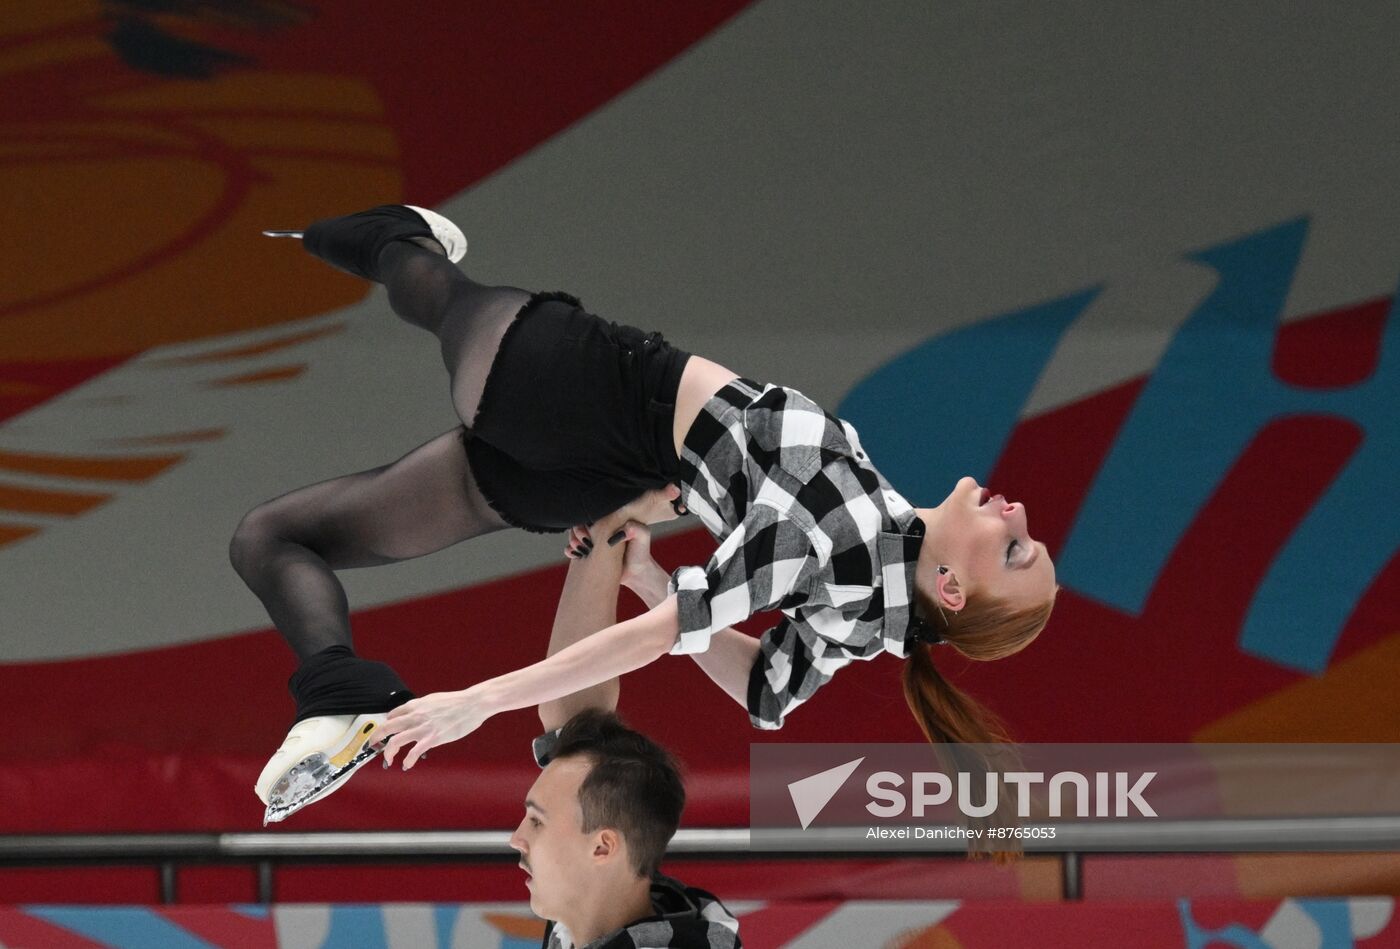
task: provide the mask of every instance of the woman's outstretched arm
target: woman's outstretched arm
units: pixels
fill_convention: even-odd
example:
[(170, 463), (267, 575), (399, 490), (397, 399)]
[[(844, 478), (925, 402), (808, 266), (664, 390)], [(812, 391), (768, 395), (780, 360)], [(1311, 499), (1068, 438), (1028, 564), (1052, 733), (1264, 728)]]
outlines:
[(558, 699), (642, 667), (667, 653), (679, 633), (679, 620), (674, 596), (646, 613), (594, 633), (539, 662), (474, 686), (490, 714), (523, 708)]
[(455, 692), (434, 693), (411, 701), (391, 711), (382, 731), (389, 740), (384, 755), (387, 767), (408, 744), (413, 746), (404, 755), (403, 766), (406, 771), (428, 749), (467, 736), (496, 713), (543, 704), (602, 683), (646, 665), (668, 652), (680, 632), (675, 596), (668, 599), (641, 616), (610, 626), (534, 664)]

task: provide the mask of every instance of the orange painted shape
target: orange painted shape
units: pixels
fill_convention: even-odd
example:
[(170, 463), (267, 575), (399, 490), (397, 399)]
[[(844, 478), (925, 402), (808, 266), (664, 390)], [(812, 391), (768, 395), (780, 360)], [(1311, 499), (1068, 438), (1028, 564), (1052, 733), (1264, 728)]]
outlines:
[(37, 533), (40, 529), (29, 526), (12, 525), (0, 523), (0, 546), (18, 541)]
[(1273, 899), (1304, 896), (1339, 896), (1379, 895), (1400, 896), (1400, 853), (1335, 853), (1331, 854), (1256, 854), (1240, 855), (1235, 858), (1240, 896), (1250, 899)]
[(306, 363), (297, 365), (272, 368), (267, 370), (210, 381), (207, 385), (219, 387), (264, 384), (262, 383), (285, 381), (300, 376), (307, 368)]
[(1329, 667), (1321, 677), (1302, 680), (1221, 718), (1197, 732), (1195, 740), (1205, 742), (1400, 742), (1400, 689), (1396, 688), (1395, 671), (1400, 668), (1400, 634), (1393, 634)]
[(100, 22), (103, 11), (97, 0), (8, 0), (5, 5), (5, 15), (0, 18), (0, 36), (14, 37), (87, 21)]
[(129, 109), (169, 111), (185, 115), (236, 112), (284, 113), (296, 115), (379, 117), (383, 115), (383, 106), (371, 83), (347, 79), (341, 76), (283, 71), (247, 71), (221, 76), (214, 80), (167, 80), (138, 89), (104, 96), (95, 100), (98, 104), (121, 111)]
[(0, 51), (0, 75), (18, 73), (29, 69), (40, 68), (56, 60), (76, 61), (110, 56), (110, 48), (95, 37), (74, 37), (33, 44)]
[[(143, 145), (126, 136), (108, 140), (114, 154), (107, 159), (87, 158), (60, 161), (53, 157), (21, 165), (8, 163), (2, 171), (6, 193), (16, 196), (0, 216), (12, 233), (25, 233), (15, 266), (16, 277), (0, 284), (0, 304), (7, 316), (0, 326), (6, 344), (0, 354), (4, 359), (66, 358), (69, 352), (84, 358), (98, 349), (84, 342), (105, 322), (112, 337), (139, 339), (129, 324), (168, 319), (172, 301), (148, 298), (143, 307), (128, 306), (119, 314), (94, 313), (81, 320), (44, 327), (32, 335), (28, 350), (18, 344), (18, 326), (13, 317), (31, 307), (39, 308), (76, 285), (89, 285), (116, 275), (161, 252), (168, 243), (181, 236), (180, 225), (213, 212), (226, 186), (222, 170), (194, 155), (146, 155)], [(68, 222), (80, 219), (83, 206), (101, 223), (100, 239), (81, 239), (78, 244)], [(137, 345), (112, 345), (105, 352), (132, 351)], [(195, 283), (186, 285), (184, 305), (188, 306)], [(65, 337), (78, 337), (65, 346), (56, 345)], [(42, 226), (22, 226), (25, 220), (43, 222)], [(122, 195), (118, 212), (112, 194)]]
[[(1246, 706), (1200, 730), (1195, 737), (1208, 757), (1210, 743), (1257, 743), (1288, 742), (1309, 743), (1400, 742), (1400, 690), (1395, 690), (1395, 670), (1400, 667), (1400, 634), (1394, 634), (1334, 664), (1319, 678), (1302, 680)], [(1218, 792), (1226, 814), (1369, 813), (1374, 808), (1375, 778), (1363, 767), (1355, 773), (1341, 768), (1298, 770), (1285, 756), (1272, 763), (1262, 760), (1247, 774), (1219, 781)], [(1276, 769), (1278, 780), (1271, 780), (1268, 767)]]
[[(107, 275), (133, 265), (137, 254), (161, 252), (153, 238), (134, 238), (127, 223), (113, 240), (128, 250), (128, 259), (84, 263), (81, 273), (72, 272), (71, 236), (54, 231), (42, 240), (31, 235), (23, 267), (26, 287), (0, 288), (0, 296), (59, 294), (51, 300), (18, 309), (0, 320), (0, 362), (121, 357), (159, 345), (252, 330), (320, 314), (362, 300), (372, 285), (322, 264), (288, 241), (273, 241), (259, 235), (262, 228), (309, 221), (359, 205), (368, 206), (399, 194), (397, 170), (338, 161), (255, 158), (252, 162), (258, 176), (246, 201), (218, 222), (206, 238), (119, 277)], [(49, 218), (72, 219), (82, 208), (107, 207), (112, 192), (137, 193), (128, 200), (144, 208), (158, 207), (163, 217), (148, 226), (167, 241), (181, 241), (211, 195), (206, 186), (223, 187), (201, 175), (186, 176), (184, 163), (172, 161), (161, 167), (114, 161), (109, 172), (87, 171), (99, 182), (101, 194), (76, 194), (72, 180), (82, 180), (83, 171), (54, 168), (39, 193), (61, 195), (65, 213), (51, 212)], [(144, 193), (142, 181), (161, 182), (161, 195)], [(68, 267), (63, 273), (47, 274), (60, 260)], [(67, 289), (80, 282), (86, 288), (79, 292)], [(198, 305), (191, 305), (191, 292), (197, 292)], [(27, 219), (15, 209), (15, 223)], [(8, 214), (0, 207), (0, 226)], [(36, 246), (52, 238), (53, 246)], [(40, 213), (30, 208), (27, 220)]]
[(890, 944), (893, 949), (964, 949), (963, 943), (942, 923), (924, 930), (912, 932), (896, 938)]
[(356, 155), (392, 160), (399, 157), (398, 144), (390, 128), (361, 121), (338, 121), (323, 117), (222, 116), (196, 119), (192, 124), (217, 136), (221, 141), (238, 148), (344, 157), (351, 147)]
[(81, 121), (52, 117), (30, 125), (18, 126), (0, 144), (6, 155), (45, 154), (79, 157), (86, 155), (106, 159), (125, 154), (167, 154), (174, 150), (188, 151), (190, 137), (187, 131), (156, 127), (149, 124), (122, 118)]
[(546, 924), (538, 918), (517, 916), (495, 913), (484, 913), (483, 917), (485, 921), (507, 938), (525, 940), (542, 940)]
[(1021, 899), (1027, 901), (1055, 901), (1062, 898), (1062, 869), (1059, 859), (1028, 857), (1013, 864)]
[(104, 480), (143, 481), (155, 476), (183, 459), (183, 454), (136, 457), (91, 457), (48, 455), (0, 451), (0, 469), (32, 474)]
[(155, 435), (113, 439), (112, 443), (135, 446), (179, 444), (191, 442), (214, 441), (223, 437), (227, 434), (227, 430), (220, 428), (210, 428)]
[[(27, 235), (10, 280), (0, 286), (0, 361), (25, 362), (126, 357), (157, 346), (257, 329), (327, 312), (362, 299), (370, 286), (319, 263), (290, 244), (263, 239), (261, 229), (284, 224), (299, 225), (351, 208), (396, 200), (401, 189), (397, 145), (372, 82), (335, 73), (253, 70), (197, 81), (125, 81), (64, 100), (47, 113), (13, 123), (0, 147), (0, 185), (11, 200), (0, 211), (0, 226)], [(43, 69), (66, 63), (97, 72), (110, 68), (128, 76), (99, 36), (106, 31), (99, 4), (54, 0), (84, 39), (102, 46), (99, 62), (83, 48), (44, 49)], [(100, 220), (100, 238), (75, 244), (68, 221)], [(46, 4), (19, 0), (31, 13)]]
[(194, 364), (238, 359), (261, 355), (329, 336), (343, 331), (345, 324), (336, 324), (310, 330), (273, 340), (256, 343), (229, 349), (209, 352), (196, 355), (159, 360), (152, 360), (151, 364), (167, 365), (182, 364)]
[(0, 509), (26, 513), (62, 515), (77, 515), (96, 507), (108, 500), (111, 495), (33, 489), (0, 484)]

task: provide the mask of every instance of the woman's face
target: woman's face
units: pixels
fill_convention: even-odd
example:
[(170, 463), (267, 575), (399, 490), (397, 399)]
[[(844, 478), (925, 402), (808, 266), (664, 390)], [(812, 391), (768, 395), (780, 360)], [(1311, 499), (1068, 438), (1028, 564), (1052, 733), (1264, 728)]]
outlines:
[(1025, 507), (993, 494), (970, 477), (963, 477), (939, 507), (942, 513), (936, 528), (936, 546), (941, 561), (953, 570), (966, 597), (985, 591), (1017, 608), (1028, 608), (1050, 600), (1056, 587), (1054, 566), (1045, 545), (1030, 538)]

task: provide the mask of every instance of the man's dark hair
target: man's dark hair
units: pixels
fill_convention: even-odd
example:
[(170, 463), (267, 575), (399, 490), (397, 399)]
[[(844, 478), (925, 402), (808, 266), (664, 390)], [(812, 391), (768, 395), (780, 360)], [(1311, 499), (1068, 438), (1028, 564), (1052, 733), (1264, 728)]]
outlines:
[(576, 714), (561, 728), (551, 760), (585, 755), (593, 767), (578, 789), (584, 834), (606, 827), (619, 831), (626, 841), (634, 870), (639, 876), (650, 877), (656, 873), (667, 846), (678, 826), (686, 798), (676, 761), (670, 753), (644, 735), (625, 726), (614, 713), (590, 709)]

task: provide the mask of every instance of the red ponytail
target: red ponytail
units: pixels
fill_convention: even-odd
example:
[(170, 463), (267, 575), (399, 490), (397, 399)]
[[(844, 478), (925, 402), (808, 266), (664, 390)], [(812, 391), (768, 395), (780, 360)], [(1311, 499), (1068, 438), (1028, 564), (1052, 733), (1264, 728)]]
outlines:
[[(905, 699), (925, 736), (933, 745), (946, 771), (970, 773), (974, 787), (982, 787), (981, 774), (1020, 769), (1020, 760), (1001, 721), (985, 707), (944, 679), (931, 659), (932, 645), (915, 644), (904, 665), (902, 677)], [(947, 644), (970, 659), (989, 660), (1011, 655), (1033, 641), (1047, 623), (1055, 598), (1027, 610), (1014, 610), (999, 601), (981, 598), (969, 599), (966, 607), (948, 622), (921, 590), (917, 593), (924, 616)], [(999, 863), (1020, 857), (1021, 849), (1015, 837), (993, 843), (984, 836), (971, 841), (968, 854), (974, 858), (990, 852)], [(969, 828), (1016, 825), (1015, 801), (1003, 787), (996, 812), (984, 819), (969, 819)]]

